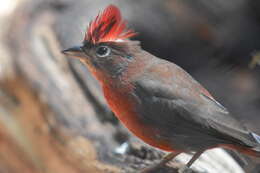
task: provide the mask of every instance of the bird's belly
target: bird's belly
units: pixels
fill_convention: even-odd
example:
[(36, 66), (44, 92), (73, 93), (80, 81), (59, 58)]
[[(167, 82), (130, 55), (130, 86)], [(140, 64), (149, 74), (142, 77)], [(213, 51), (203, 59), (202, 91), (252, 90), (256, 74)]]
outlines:
[(117, 117), (124, 125), (126, 127), (134, 134), (148, 144), (154, 147), (167, 151), (176, 151), (173, 146), (170, 140), (160, 138), (160, 133), (161, 133), (160, 129), (159, 129), (148, 124), (141, 118), (139, 118), (143, 116), (138, 113), (136, 102), (137, 103), (139, 102), (133, 97), (124, 93), (108, 93), (104, 91), (105, 97), (110, 107)]
[(173, 151), (174, 149), (173, 144), (170, 142), (171, 140), (164, 139), (160, 138), (160, 131), (155, 127), (148, 125), (144, 122), (138, 118), (141, 115), (136, 115), (136, 113), (132, 112), (126, 112), (126, 114), (120, 114), (115, 112), (116, 115), (125, 126), (126, 127), (134, 134), (148, 144), (154, 147), (159, 148), (166, 151)]

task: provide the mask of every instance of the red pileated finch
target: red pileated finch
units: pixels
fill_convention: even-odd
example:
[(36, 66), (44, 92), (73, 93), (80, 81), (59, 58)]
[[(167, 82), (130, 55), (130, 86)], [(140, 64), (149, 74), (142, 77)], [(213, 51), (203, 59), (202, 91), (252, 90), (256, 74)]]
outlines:
[(138, 41), (132, 41), (127, 39), (137, 34), (135, 32), (126, 28), (126, 23), (121, 17), (120, 11), (117, 7), (110, 5), (90, 23), (88, 28), (82, 45), (64, 50), (63, 53), (70, 56), (79, 58), (81, 62), (85, 64), (100, 83), (103, 89), (104, 95), (108, 104), (119, 120), (134, 134), (145, 142), (160, 149), (171, 152), (161, 162), (161, 164), (166, 163), (182, 152), (196, 152), (191, 160), (187, 163), (187, 167), (191, 166), (192, 164), (205, 150), (217, 147), (221, 147), (235, 150), (251, 156), (260, 157), (260, 137), (254, 133), (251, 132), (230, 114), (226, 108), (221, 105), (210, 95), (208, 91), (204, 88), (186, 72), (181, 68), (175, 64), (156, 57), (141, 48)]

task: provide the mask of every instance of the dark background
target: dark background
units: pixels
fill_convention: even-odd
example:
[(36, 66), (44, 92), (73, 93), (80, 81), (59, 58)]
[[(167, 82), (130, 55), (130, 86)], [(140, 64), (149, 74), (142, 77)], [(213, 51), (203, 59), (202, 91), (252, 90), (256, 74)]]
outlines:
[[(135, 172), (148, 165), (153, 164), (162, 157), (162, 153), (146, 146), (141, 142), (136, 140), (125, 128), (120, 125), (107, 106), (99, 86), (86, 69), (79, 61), (65, 57), (59, 52), (83, 41), (86, 28), (90, 21), (109, 4), (117, 5), (121, 10), (123, 16), (128, 22), (128, 26), (138, 32), (137, 36), (131, 39), (141, 41), (142, 48), (158, 57), (171, 61), (182, 67), (210, 91), (213, 96), (249, 128), (260, 135), (260, 65), (260, 2), (255, 0), (118, 0), (13, 0), (17, 7), (7, 13), (0, 13), (0, 120), (0, 173), (5, 172), (11, 173), (22, 172), (30, 173), (47, 172), (79, 173), (84, 172), (118, 172), (117, 167), (123, 168), (127, 172)], [(124, 155), (119, 156), (114, 154), (115, 148), (128, 141), (129, 149)], [(256, 165), (249, 161), (250, 172), (258, 173), (257, 169), (251, 171)], [(244, 167), (244, 162), (238, 159), (240, 164)], [(166, 173), (167, 169), (160, 171)]]

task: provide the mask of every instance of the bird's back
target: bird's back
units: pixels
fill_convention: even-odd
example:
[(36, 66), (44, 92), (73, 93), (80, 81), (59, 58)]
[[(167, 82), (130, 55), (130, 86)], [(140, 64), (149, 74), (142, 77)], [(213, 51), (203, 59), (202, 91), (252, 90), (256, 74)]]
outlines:
[(138, 114), (148, 126), (153, 126), (157, 128), (159, 133), (157, 135), (158, 139), (167, 140), (172, 143), (173, 147), (182, 149), (199, 150), (203, 148), (212, 147), (222, 144), (234, 144), (254, 147), (258, 145), (256, 141), (249, 131), (237, 120), (221, 105), (210, 95), (208, 91), (204, 88), (186, 72), (181, 68), (174, 64), (167, 61), (152, 57), (150, 64), (141, 74), (137, 76), (133, 82), (135, 87), (134, 94), (139, 99)]

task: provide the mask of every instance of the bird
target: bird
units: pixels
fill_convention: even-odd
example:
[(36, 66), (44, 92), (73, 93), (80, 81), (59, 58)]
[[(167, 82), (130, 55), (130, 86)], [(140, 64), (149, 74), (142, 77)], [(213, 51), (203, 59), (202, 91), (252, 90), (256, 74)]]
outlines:
[(182, 153), (195, 153), (185, 166), (188, 168), (207, 150), (220, 147), (221, 148), (235, 150), (247, 155), (255, 157), (260, 157), (260, 136), (249, 130), (224, 107), (218, 102), (214, 98), (204, 87), (182, 68), (172, 62), (157, 57), (142, 49), (140, 42), (135, 40), (130, 39), (138, 34), (127, 26), (127, 21), (123, 19), (120, 11), (118, 7), (113, 4), (109, 5), (90, 22), (85, 33), (83, 41), (80, 45), (69, 48), (62, 51), (65, 55), (79, 59), (99, 82), (108, 105), (122, 124), (136, 136), (146, 143), (154, 147), (168, 152), (158, 165), (166, 164), (177, 156)]

